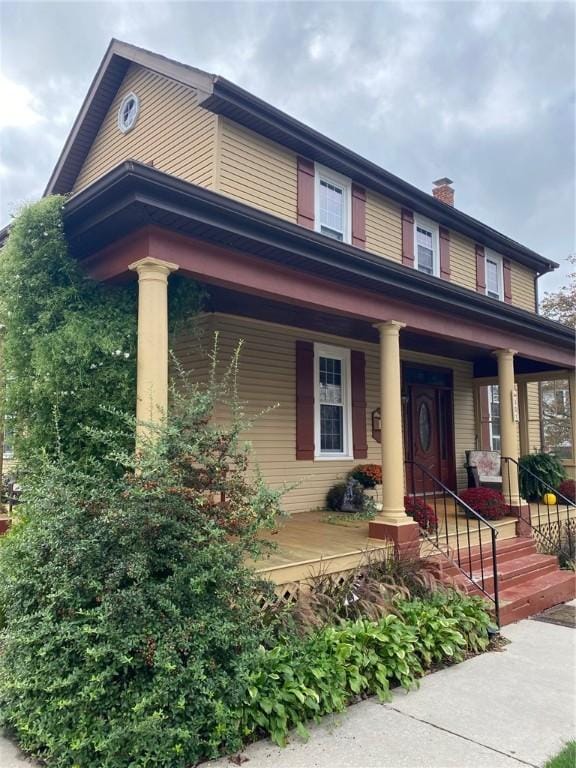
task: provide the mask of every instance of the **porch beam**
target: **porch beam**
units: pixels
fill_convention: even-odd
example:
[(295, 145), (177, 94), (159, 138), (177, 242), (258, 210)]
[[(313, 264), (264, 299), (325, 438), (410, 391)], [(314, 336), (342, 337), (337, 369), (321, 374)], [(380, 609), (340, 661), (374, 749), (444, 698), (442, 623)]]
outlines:
[[(561, 370), (546, 371), (535, 373), (529, 373), (521, 374), (515, 373), (515, 379), (516, 383), (525, 382), (529, 383), (533, 382), (565, 380), (568, 379), (571, 373), (571, 369), (559, 369)], [(491, 376), (489, 377), (475, 377), (472, 382), (479, 386), (488, 386), (498, 384), (498, 376)]]
[(136, 405), (137, 431), (137, 447), (149, 436), (152, 426), (161, 423), (166, 416), (168, 405), (168, 275), (178, 269), (178, 265), (147, 256), (130, 264), (128, 268), (138, 274), (138, 327), (137, 350), (137, 401)]

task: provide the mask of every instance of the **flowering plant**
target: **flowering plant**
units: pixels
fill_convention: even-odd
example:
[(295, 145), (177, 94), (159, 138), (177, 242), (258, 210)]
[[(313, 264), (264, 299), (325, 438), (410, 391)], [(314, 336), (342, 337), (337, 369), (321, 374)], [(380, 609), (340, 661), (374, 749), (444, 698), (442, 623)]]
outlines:
[(382, 483), (382, 473), (381, 466), (377, 464), (359, 464), (349, 473), (349, 477), (357, 480), (365, 489), (372, 488)]
[(464, 489), (460, 494), (461, 500), (487, 520), (495, 520), (500, 519), (506, 515), (506, 506), (503, 494), (499, 491), (495, 489), (486, 487)]
[(438, 525), (438, 521), (437, 516), (433, 508), (420, 498), (416, 496), (405, 496), (404, 503), (406, 514), (413, 518), (423, 530), (430, 532), (436, 531)]

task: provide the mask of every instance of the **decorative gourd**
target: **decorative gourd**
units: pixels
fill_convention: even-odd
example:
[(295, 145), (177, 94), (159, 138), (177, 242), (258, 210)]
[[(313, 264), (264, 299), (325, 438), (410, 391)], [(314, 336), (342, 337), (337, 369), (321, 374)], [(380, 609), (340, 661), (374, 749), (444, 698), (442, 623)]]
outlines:
[(548, 506), (551, 506), (556, 504), (557, 502), (557, 498), (555, 494), (551, 493), (545, 493), (542, 499), (544, 504)]

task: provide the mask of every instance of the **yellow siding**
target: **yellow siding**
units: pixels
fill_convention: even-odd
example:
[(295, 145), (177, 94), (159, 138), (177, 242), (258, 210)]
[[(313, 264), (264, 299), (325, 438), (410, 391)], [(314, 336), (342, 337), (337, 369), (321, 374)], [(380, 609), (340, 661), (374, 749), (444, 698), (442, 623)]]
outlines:
[(535, 275), (534, 271), (520, 264), (512, 262), (511, 277), (512, 301), (513, 305), (530, 311), (535, 313), (535, 300), (534, 279)]
[(450, 278), (451, 282), (474, 291), (476, 290), (476, 267), (475, 242), (456, 232), (450, 231), (450, 264), (451, 274)]
[(222, 193), (275, 215), (293, 222), (297, 221), (297, 167), (296, 154), (223, 117), (220, 125), (218, 169), (218, 190)]
[[(74, 186), (73, 192), (78, 192), (124, 160), (131, 159), (153, 164), (155, 168), (193, 183), (208, 187), (213, 187), (216, 126), (217, 116), (197, 105), (197, 92), (193, 89), (132, 63), (94, 141)], [(123, 135), (117, 128), (117, 114), (122, 98), (132, 90), (140, 99), (140, 111), (135, 128)]]
[[(362, 350), (366, 355), (368, 462), (380, 462), (380, 447), (371, 437), (371, 411), (379, 406), (378, 346), (269, 323), (224, 315), (215, 315), (206, 321), (204, 338), (200, 344), (191, 344), (187, 333), (182, 334), (176, 346), (177, 355), (184, 366), (193, 369), (200, 379), (206, 374), (206, 363), (200, 359), (210, 350), (212, 339), (208, 329), (218, 329), (220, 336), (220, 357), (222, 364), (229, 358), (240, 339), (244, 339), (239, 372), (239, 391), (249, 417), (257, 417), (245, 436), (253, 445), (254, 457), (270, 486), (278, 487), (285, 483), (298, 485), (283, 497), (286, 511), (299, 512), (323, 507), (326, 492), (331, 485), (344, 477), (357, 460), (299, 461), (295, 460), (295, 339), (306, 339)], [(407, 352), (401, 356), (406, 360), (452, 367), (454, 372), (455, 445), (459, 487), (465, 486), (464, 451), (474, 446), (475, 432), (472, 387), (472, 368), (470, 364), (426, 355)], [(258, 417), (263, 410), (274, 406), (272, 410)]]
[(368, 189), (366, 197), (366, 247), (368, 251), (398, 262), (402, 260), (402, 247), (401, 214), (400, 206), (388, 199)]

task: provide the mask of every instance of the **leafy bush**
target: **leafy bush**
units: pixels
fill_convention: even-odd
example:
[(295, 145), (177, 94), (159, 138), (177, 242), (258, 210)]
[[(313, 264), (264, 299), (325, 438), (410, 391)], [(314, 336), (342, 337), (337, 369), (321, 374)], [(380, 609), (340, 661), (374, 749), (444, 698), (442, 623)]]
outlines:
[(381, 466), (377, 464), (362, 464), (357, 466), (349, 473), (348, 477), (354, 479), (360, 483), (363, 488), (370, 489), (382, 483), (382, 473)]
[[(535, 453), (522, 456), (519, 461), (519, 471), (520, 491), (523, 498), (529, 501), (535, 501), (539, 499), (549, 490), (548, 485), (555, 489), (566, 477), (566, 471), (560, 459), (553, 454), (543, 453)], [(512, 466), (509, 471), (514, 471)]]
[[(341, 511), (343, 506), (344, 500), (348, 485), (347, 481), (346, 483), (337, 483), (328, 490), (326, 497), (326, 506), (329, 510), (336, 511)], [(352, 487), (352, 504), (356, 509), (361, 510), (364, 505), (364, 500), (363, 489), (360, 483), (354, 483)]]
[(434, 664), (451, 663), (461, 660), (466, 652), (478, 652), (488, 646), (487, 628), (491, 620), (481, 599), (450, 592), (437, 594), (431, 602), (421, 600), (396, 602), (397, 615), (389, 614), (375, 621), (360, 618), (343, 622), (340, 626), (329, 626), (296, 644), (293, 639), (279, 643), (270, 650), (261, 649), (258, 667), (251, 676), (243, 715), (244, 735), (269, 734), (278, 744), (285, 745), (289, 729), (294, 728), (303, 736), (307, 736), (305, 723), (328, 713), (341, 711), (353, 698), (374, 693), (382, 700), (390, 699), (390, 686), (400, 684), (407, 690), (413, 687), (426, 668)]
[(572, 502), (576, 502), (576, 484), (574, 480), (570, 479), (566, 479), (561, 482), (558, 486), (558, 492), (567, 499)]
[[(207, 390), (192, 385), (190, 395), (174, 394), (170, 420), (138, 459), (119, 454), (114, 457), (123, 471), (113, 478), (99, 461), (87, 472), (65, 461), (46, 461), (41, 473), (29, 478), (22, 510), (26, 520), (2, 541), (0, 548), (0, 603), (5, 623), (0, 640), (0, 721), (15, 731), (24, 749), (38, 754), (58, 768), (74, 766), (183, 768), (240, 744), (240, 711), (259, 647), (266, 640), (257, 597), (265, 587), (243, 563), (247, 554), (259, 555), (255, 532), (276, 518), (278, 495), (267, 490), (257, 477), (247, 476), (248, 450), (239, 443), (240, 420), (227, 427), (210, 426), (215, 401), (231, 401), (226, 389), (213, 383)], [(219, 492), (225, 492), (225, 505), (219, 504)]]
[(477, 488), (469, 488), (460, 492), (460, 498), (471, 508), (487, 520), (497, 520), (503, 518), (507, 512), (504, 496), (501, 492), (495, 489), (486, 487), (479, 487)]
[(433, 508), (422, 499), (416, 496), (405, 496), (404, 503), (406, 514), (413, 518), (423, 530), (430, 532), (436, 531), (438, 525), (438, 521), (437, 516)]

